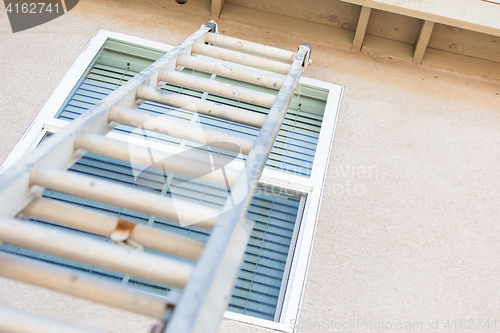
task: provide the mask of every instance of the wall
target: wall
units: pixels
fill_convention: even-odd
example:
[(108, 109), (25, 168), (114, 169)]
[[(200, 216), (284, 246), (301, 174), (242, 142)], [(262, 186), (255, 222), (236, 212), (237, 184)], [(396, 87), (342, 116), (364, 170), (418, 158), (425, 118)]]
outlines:
[[(371, 322), (422, 322), (425, 329), (430, 319), (442, 329), (446, 319), (500, 319), (499, 275), (500, 227), (497, 221), (500, 204), (500, 85), (498, 81), (435, 69), (368, 53), (361, 53), (313, 41), (312, 63), (304, 76), (342, 84), (345, 89), (312, 256), (300, 319), (304, 330), (325, 319), (340, 322), (363, 320)], [(208, 14), (188, 12), (145, 1), (85, 0), (67, 14), (47, 24), (12, 35), (4, 9), (0, 7), (0, 147), (0, 161), (3, 161), (97, 29), (102, 28), (170, 44), (177, 44), (210, 18)], [(149, 319), (6, 280), (0, 280), (0, 303), (114, 332), (145, 332), (151, 323)], [(218, 19), (222, 33), (280, 47), (293, 49), (305, 40), (295, 36)], [(260, 332), (264, 330), (224, 321), (220, 332)], [(316, 328), (308, 331), (323, 332)]]

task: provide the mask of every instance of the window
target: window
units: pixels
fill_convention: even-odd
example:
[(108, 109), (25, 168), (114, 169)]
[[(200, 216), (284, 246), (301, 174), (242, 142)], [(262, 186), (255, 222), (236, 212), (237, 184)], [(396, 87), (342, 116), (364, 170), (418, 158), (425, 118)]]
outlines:
[[(342, 88), (338, 85), (302, 78), (279, 133), (247, 216), (256, 221), (246, 253), (242, 269), (225, 317), (231, 319), (287, 332), (291, 330), (289, 323), (295, 318), (300, 304), (328, 160), (336, 123)], [(12, 164), (47, 136), (56, 132), (162, 55), (170, 46), (101, 30), (77, 60), (28, 130), (3, 165), (2, 169)], [(201, 181), (187, 181), (183, 177), (88, 153), (70, 168), (76, 172), (87, 174), (172, 196), (172, 189), (187, 199), (215, 207), (221, 207), (225, 200), (224, 194), (227, 190), (219, 186)], [(180, 228), (178, 223), (52, 191), (45, 190), (44, 195), (51, 198), (85, 206), (137, 222), (179, 233), (202, 240), (207, 238), (207, 232), (194, 226)], [(3, 244), (1, 250), (55, 263), (124, 283), (147, 292), (165, 295), (168, 287), (94, 267)], [(150, 113), (198, 123), (203, 126), (250, 138), (255, 137), (259, 131), (253, 128), (150, 102), (144, 102), (139, 108)], [(158, 147), (176, 153), (188, 148), (205, 149), (186, 141), (160, 134), (147, 132), (147, 140), (143, 140), (145, 134), (120, 124), (108, 136), (125, 141)], [(163, 89), (196, 96), (260, 113), (267, 113), (266, 109), (213, 95), (166, 84)], [(196, 75), (240, 85), (244, 83), (188, 69), (183, 69)], [(39, 223), (49, 224), (57, 228), (62, 227), (40, 219)], [(235, 163), (244, 163), (241, 155)], [(94, 236), (106, 241), (103, 237)]]

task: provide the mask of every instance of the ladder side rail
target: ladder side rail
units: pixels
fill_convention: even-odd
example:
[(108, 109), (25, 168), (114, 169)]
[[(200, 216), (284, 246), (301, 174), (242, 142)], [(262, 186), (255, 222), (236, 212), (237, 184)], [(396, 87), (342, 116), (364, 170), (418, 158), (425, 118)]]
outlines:
[(231, 195), (236, 198), (246, 196), (244, 200), (233, 208), (230, 198), (226, 201), (223, 211), (214, 227), (202, 254), (196, 265), (191, 278), (184, 290), (182, 296), (165, 328), (163, 333), (215, 333), (219, 326), (220, 320), (228, 304), (243, 260), (245, 248), (253, 226), (253, 221), (248, 221), (245, 217), (261, 174), (280, 128), (302, 72), (309, 61), (310, 45), (303, 44), (299, 49), (284, 83), (277, 96), (276, 101), (269, 113), (268, 118), (262, 127), (255, 144), (246, 161), (245, 168), (232, 189)]
[(79, 117), (59, 132), (46, 140), (32, 152), (24, 157), (13, 166), (4, 171), (0, 176), (0, 212), (5, 216), (14, 216), (40, 193), (30, 192), (30, 171), (37, 165), (43, 165), (67, 169), (82, 156), (83, 152), (75, 152), (74, 142), (78, 132), (84, 130), (100, 134), (105, 134), (113, 128), (109, 126), (109, 109), (115, 105), (129, 107), (136, 104), (137, 89), (142, 85), (156, 85), (160, 69), (170, 63), (176, 63), (178, 55), (191, 49), (193, 44), (205, 38), (207, 32), (214, 28), (215, 23), (207, 23), (197, 31), (166, 54), (142, 71)]

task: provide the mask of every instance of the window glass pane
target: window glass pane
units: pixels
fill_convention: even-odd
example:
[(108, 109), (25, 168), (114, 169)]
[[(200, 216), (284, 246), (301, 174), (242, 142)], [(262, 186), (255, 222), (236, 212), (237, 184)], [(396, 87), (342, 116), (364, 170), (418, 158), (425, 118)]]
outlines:
[[(274, 319), (287, 259), (291, 248), (293, 252), (292, 236), (299, 211), (300, 196), (293, 194), (259, 188), (253, 198), (247, 217), (256, 221), (245, 255), (245, 259), (228, 310), (270, 320)], [(158, 170), (149, 168), (143, 170), (128, 163), (88, 153), (70, 168), (71, 171), (94, 176), (121, 184), (171, 196), (170, 190), (166, 190), (165, 183), (177, 188), (176, 194), (205, 206), (221, 208), (227, 198), (228, 192), (224, 187), (186, 178), (178, 175), (169, 175)], [(204, 241), (208, 238), (209, 232), (194, 226), (181, 227), (178, 223), (137, 212), (45, 189), (44, 196), (48, 198), (82, 206), (128, 220), (166, 230)], [(0, 250), (48, 262), (97, 275), (110, 280), (124, 283), (147, 292), (165, 295), (168, 290), (167, 286), (144, 280), (94, 266), (83, 264), (2, 243)], [(39, 223), (77, 233), (86, 234), (98, 240), (110, 242), (108, 238), (90, 234), (46, 221), (31, 219)], [(160, 253), (146, 249), (148, 252)]]
[[(293, 98), (267, 163), (267, 167), (289, 173), (295, 174), (306, 177), (310, 176), (328, 93), (324, 90), (306, 85), (299, 85)], [(101, 51), (66, 101), (56, 117), (70, 122), (162, 55), (159, 51), (149, 50), (141, 47), (108, 40)], [(243, 125), (202, 115), (195, 120), (203, 127), (215, 129), (250, 138), (255, 138), (258, 134), (258, 129)], [(165, 85), (163, 89), (193, 96), (229, 105), (267, 115), (268, 109), (246, 103), (196, 91), (173, 85)], [(187, 121), (191, 120), (194, 115), (190, 112), (150, 102), (146, 102), (139, 108), (156, 116), (164, 115)], [(276, 94), (277, 91), (221, 77), (210, 76), (209, 74), (186, 69), (184, 71), (201, 77), (210, 78), (223, 82), (256, 88), (268, 93)], [(148, 136), (154, 140), (173, 145), (179, 145), (181, 140), (165, 135), (148, 132)], [(133, 128), (119, 124), (115, 130), (126, 135), (136, 135)]]

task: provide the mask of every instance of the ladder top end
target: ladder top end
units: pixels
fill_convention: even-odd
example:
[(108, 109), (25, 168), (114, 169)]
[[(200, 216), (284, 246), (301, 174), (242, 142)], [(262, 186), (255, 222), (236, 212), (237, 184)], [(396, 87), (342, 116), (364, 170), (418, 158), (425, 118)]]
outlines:
[(312, 48), (310, 44), (308, 43), (303, 43), (299, 46), (298, 50), (300, 51), (301, 48), (306, 48), (307, 50), (306, 57), (305, 55), (303, 65), (304, 69), (313, 61), (309, 58), (311, 57)]
[(215, 33), (218, 33), (218, 28), (217, 24), (213, 21), (211, 21), (206, 23), (203, 25), (207, 27), (211, 29), (207, 32)]

